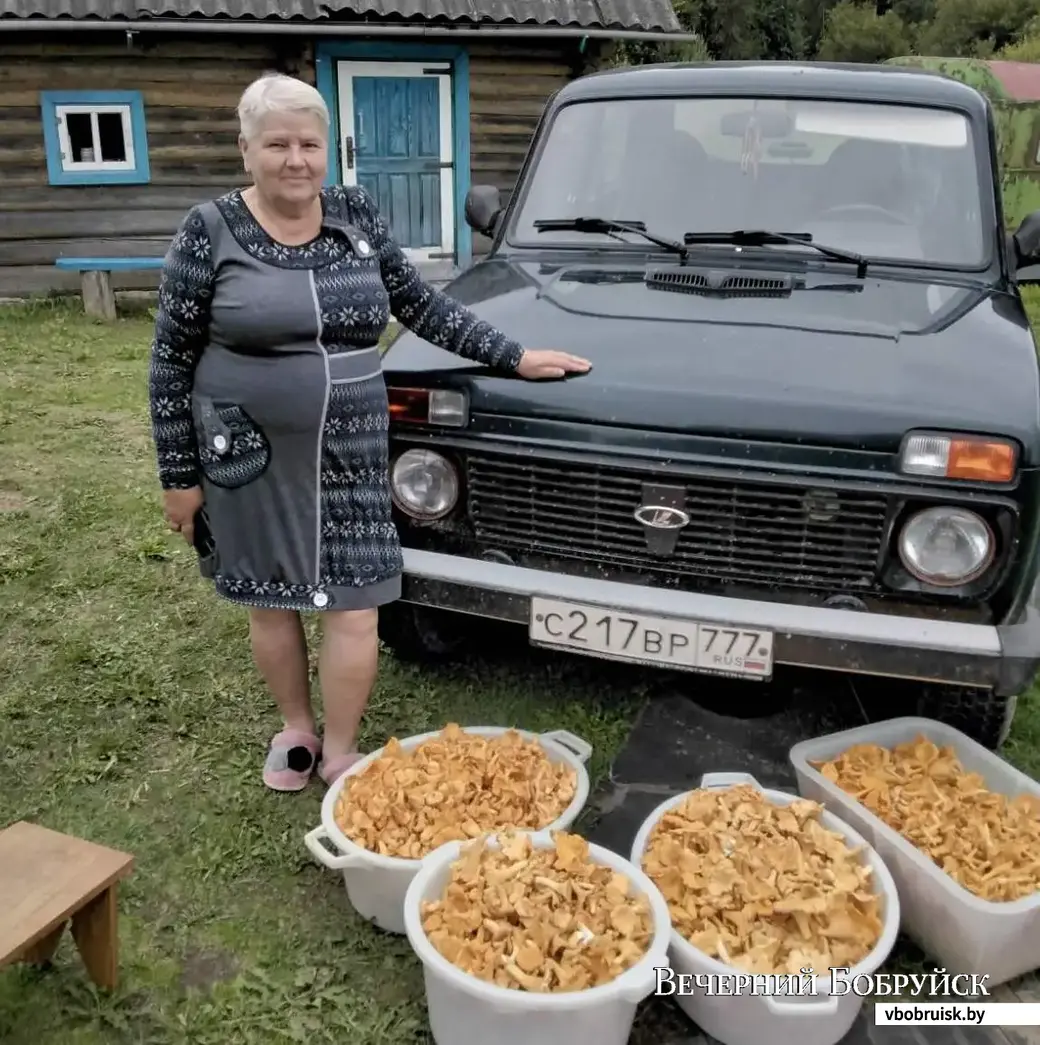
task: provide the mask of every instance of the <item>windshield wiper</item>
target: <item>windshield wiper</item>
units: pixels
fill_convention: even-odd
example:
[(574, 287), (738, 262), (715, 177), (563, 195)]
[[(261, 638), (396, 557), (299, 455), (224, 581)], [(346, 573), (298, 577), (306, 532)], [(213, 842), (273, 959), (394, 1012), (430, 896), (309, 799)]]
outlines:
[(647, 231), (644, 222), (594, 217), (574, 217), (576, 218), (542, 219), (534, 221), (533, 226), (537, 231), (574, 231), (593, 234), (608, 234), (622, 232), (635, 234), (669, 252), (674, 253), (685, 259), (689, 253), (687, 246), (679, 242)]
[(868, 262), (864, 256), (854, 252), (828, 246), (814, 242), (811, 234), (767, 231), (763, 230), (736, 230), (731, 232), (696, 232), (686, 233), (683, 238), (684, 244), (709, 244), (713, 243), (732, 244), (740, 246), (758, 246), (787, 243), (810, 246), (820, 253), (832, 259), (857, 265), (857, 278), (865, 277)]

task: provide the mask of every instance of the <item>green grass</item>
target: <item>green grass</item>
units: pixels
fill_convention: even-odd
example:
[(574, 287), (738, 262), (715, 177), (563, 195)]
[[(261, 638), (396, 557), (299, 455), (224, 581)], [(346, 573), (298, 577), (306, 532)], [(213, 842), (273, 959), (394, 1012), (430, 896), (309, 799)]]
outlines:
[[(87, 985), (70, 940), (62, 942), (53, 972), (38, 973), (20, 966), (0, 972), (0, 1040), (7, 1045), (117, 1045), (148, 1042), (218, 1045), (295, 1042), (404, 1045), (425, 1040), (420, 971), (405, 940), (380, 934), (350, 912), (340, 876), (317, 866), (301, 844), (305, 832), (320, 823), (320, 788), (295, 797), (270, 794), (258, 780), (264, 748), (279, 722), (249, 660), (245, 615), (218, 600), (200, 577), (188, 547), (167, 533), (162, 519), (146, 413), (148, 318), (97, 326), (63, 305), (0, 310), (0, 825), (22, 817), (134, 853), (138, 864), (123, 893), (123, 978), (113, 997), (102, 997)], [(450, 722), (570, 729), (594, 744), (593, 774), (601, 774), (626, 735), (640, 696), (612, 684), (598, 665), (529, 658), (436, 672), (408, 669), (386, 655), (364, 725), (363, 750)]]
[[(279, 722), (250, 663), (244, 615), (218, 600), (197, 574), (193, 553), (166, 531), (161, 514), (146, 412), (146, 379), (150, 321), (144, 316), (98, 326), (64, 304), (0, 310), (0, 825), (22, 817), (134, 853), (138, 863), (122, 894), (122, 983), (110, 997), (90, 988), (67, 938), (48, 972), (15, 967), (0, 972), (0, 1040), (7, 1045), (275, 1045), (292, 1042), (403, 1045), (425, 1042), (421, 973), (405, 940), (380, 934), (350, 912), (339, 876), (315, 865), (302, 846), (302, 835), (320, 821), (320, 789), (296, 796), (273, 796), (258, 781), (263, 749)], [(444, 670), (413, 670), (386, 656), (364, 724), (363, 749), (446, 724), (510, 724), (532, 729), (569, 728), (594, 744), (593, 777), (601, 775), (625, 737), (644, 696), (633, 676), (582, 660), (534, 656), (525, 650)], [(1019, 766), (1040, 777), (1040, 700), (1024, 701), (1007, 752)], [(902, 948), (895, 962), (914, 963), (914, 953)], [(646, 1030), (646, 1042), (660, 1038), (658, 1027)]]

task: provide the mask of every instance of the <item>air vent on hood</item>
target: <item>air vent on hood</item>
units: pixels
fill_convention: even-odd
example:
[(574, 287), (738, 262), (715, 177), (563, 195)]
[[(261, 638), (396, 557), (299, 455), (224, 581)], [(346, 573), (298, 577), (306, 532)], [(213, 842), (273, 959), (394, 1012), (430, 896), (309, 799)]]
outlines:
[(735, 296), (761, 296), (780, 297), (789, 295), (795, 286), (795, 277), (788, 273), (752, 274), (730, 271), (700, 271), (683, 268), (670, 268), (647, 271), (645, 281), (647, 286), (658, 290), (684, 293)]

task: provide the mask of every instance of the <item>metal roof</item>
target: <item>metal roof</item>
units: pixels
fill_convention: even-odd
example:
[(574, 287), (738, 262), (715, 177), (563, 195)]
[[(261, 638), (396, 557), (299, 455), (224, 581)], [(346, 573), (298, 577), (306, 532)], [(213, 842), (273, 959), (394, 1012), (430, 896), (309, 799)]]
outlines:
[(1040, 101), (1040, 66), (1032, 63), (997, 60), (990, 60), (985, 62), (1011, 99), (1017, 101)]
[(176, 18), (236, 20), (298, 20), (327, 22), (337, 20), (378, 19), (384, 22), (433, 23), (467, 25), (533, 25), (682, 32), (670, 0), (0, 0), (0, 18), (100, 20), (145, 20), (151, 18)]
[(1040, 65), (1033, 63), (992, 59), (962, 58), (950, 58), (935, 56), (903, 56), (887, 60), (889, 64), (919, 68), (966, 83), (985, 94), (992, 102), (1031, 102), (1040, 101)]

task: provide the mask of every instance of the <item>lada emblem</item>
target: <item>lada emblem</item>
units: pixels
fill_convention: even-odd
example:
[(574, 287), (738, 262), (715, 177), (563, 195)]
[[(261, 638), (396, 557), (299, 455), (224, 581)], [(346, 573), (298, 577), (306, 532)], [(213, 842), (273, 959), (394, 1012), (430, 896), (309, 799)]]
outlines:
[(690, 524), (690, 517), (686, 512), (674, 507), (659, 505), (644, 505), (635, 510), (634, 516), (638, 522), (647, 527), (658, 530), (679, 530)]

